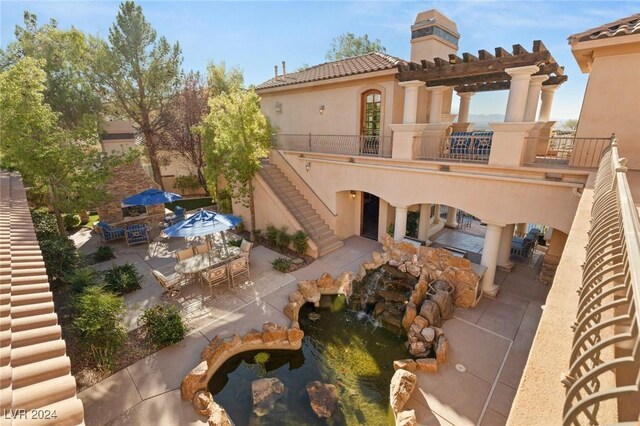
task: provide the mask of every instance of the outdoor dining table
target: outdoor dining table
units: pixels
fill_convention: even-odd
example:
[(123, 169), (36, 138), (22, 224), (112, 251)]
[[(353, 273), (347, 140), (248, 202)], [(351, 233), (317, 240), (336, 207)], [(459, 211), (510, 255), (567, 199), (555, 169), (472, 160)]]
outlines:
[(239, 247), (230, 246), (225, 249), (222, 249), (219, 254), (207, 253), (199, 254), (183, 260), (176, 263), (175, 268), (174, 268), (177, 273), (185, 275), (189, 275), (198, 280), (199, 273), (207, 269), (218, 266), (226, 261), (230, 260), (240, 255), (242, 252)]

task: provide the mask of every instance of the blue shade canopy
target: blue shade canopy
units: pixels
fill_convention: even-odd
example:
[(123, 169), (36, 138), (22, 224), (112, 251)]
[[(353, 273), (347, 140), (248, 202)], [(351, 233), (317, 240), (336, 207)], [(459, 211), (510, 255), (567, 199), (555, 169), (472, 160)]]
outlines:
[(236, 216), (219, 214), (209, 211), (201, 210), (201, 211), (182, 221), (165, 229), (164, 234), (170, 237), (192, 237), (212, 234), (230, 229), (241, 223), (242, 219)]
[(180, 195), (173, 193), (163, 191), (159, 189), (151, 188), (126, 198), (122, 200), (122, 203), (126, 205), (151, 205), (168, 203), (183, 199)]

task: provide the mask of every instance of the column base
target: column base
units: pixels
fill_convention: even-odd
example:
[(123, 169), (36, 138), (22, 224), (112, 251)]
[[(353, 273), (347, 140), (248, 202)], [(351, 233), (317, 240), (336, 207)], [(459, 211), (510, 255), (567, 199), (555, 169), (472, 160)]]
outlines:
[(500, 289), (500, 286), (498, 286), (494, 285), (493, 287), (489, 289), (484, 289), (483, 287), (482, 293), (483, 291), (483, 296), (488, 298), (491, 299), (495, 299)]
[(455, 229), (457, 228), (459, 224), (456, 222), (452, 223), (445, 223), (445, 225), (444, 225), (446, 228)]
[(510, 261), (506, 263), (501, 265), (497, 265), (497, 269), (498, 267), (499, 269), (510, 273), (515, 264), (515, 263)]

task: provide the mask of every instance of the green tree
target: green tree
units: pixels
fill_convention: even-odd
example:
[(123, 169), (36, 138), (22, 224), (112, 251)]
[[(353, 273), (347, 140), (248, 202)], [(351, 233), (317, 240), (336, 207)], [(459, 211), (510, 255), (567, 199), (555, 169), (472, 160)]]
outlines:
[(577, 130), (578, 124), (578, 120), (576, 119), (568, 119), (570, 120), (566, 120), (563, 124), (563, 127), (574, 132)]
[(348, 32), (349, 33), (342, 34), (333, 39), (330, 48), (326, 54), (326, 60), (331, 61), (335, 61), (350, 57), (356, 56), (378, 51), (385, 52), (386, 50), (379, 39), (370, 40), (367, 34), (360, 36), (355, 36), (355, 34)]
[(163, 141), (159, 136), (165, 125), (165, 112), (168, 101), (176, 92), (179, 84), (179, 68), (182, 60), (180, 47), (178, 43), (171, 46), (164, 37), (158, 37), (156, 32), (144, 17), (141, 7), (129, 0), (121, 4), (115, 23), (109, 30), (109, 44), (102, 40), (93, 39), (95, 53), (93, 63), (96, 84), (108, 101), (113, 115), (128, 119), (135, 124), (144, 135), (146, 151), (150, 161), (155, 181), (162, 187), (162, 183), (158, 153)]
[(44, 100), (46, 74), (41, 68), (43, 61), (27, 57), (22, 59), (0, 74), (0, 109), (4, 115), (0, 125), (0, 159), (4, 165), (20, 172), (29, 184), (48, 191), (48, 200), (54, 211), (60, 235), (67, 236), (61, 212), (77, 212), (97, 203), (104, 197), (104, 193), (97, 189), (107, 178), (112, 165), (116, 163), (117, 157), (107, 159), (99, 149), (97, 142), (96, 123), (88, 115), (74, 127), (68, 128), (61, 123), (62, 114), (54, 111)]
[[(252, 236), (255, 231), (255, 213), (253, 179), (260, 168), (260, 159), (266, 157), (271, 144), (271, 127), (259, 108), (259, 97), (252, 88), (247, 90), (230, 90), (210, 99), (209, 104), (210, 112), (203, 122), (204, 132), (212, 137), (211, 144), (206, 147), (205, 151), (212, 150), (205, 154), (213, 156), (219, 161), (223, 161), (224, 165), (221, 172), (236, 198), (244, 201), (250, 210)], [(216, 176), (220, 171), (217, 164), (211, 165), (207, 161), (207, 167), (209, 176)], [(213, 193), (216, 188), (211, 188)]]

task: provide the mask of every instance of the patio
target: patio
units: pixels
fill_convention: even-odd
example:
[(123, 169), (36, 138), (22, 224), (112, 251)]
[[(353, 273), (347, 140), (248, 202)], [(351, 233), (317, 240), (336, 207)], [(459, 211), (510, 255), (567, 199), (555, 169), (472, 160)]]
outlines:
[[(163, 349), (114, 374), (96, 385), (80, 393), (85, 409), (86, 425), (113, 425), (142, 424), (152, 417), (159, 424), (205, 424), (204, 419), (196, 416), (190, 403), (181, 400), (179, 386), (184, 377), (199, 360), (201, 349), (217, 335), (224, 337), (260, 328), (267, 320), (286, 326), (289, 321), (282, 312), (289, 293), (295, 289), (299, 280), (318, 278), (324, 271), (335, 275), (348, 270), (356, 271), (362, 263), (370, 258), (371, 251), (380, 249), (380, 243), (360, 237), (352, 237), (344, 241), (344, 247), (299, 270), (286, 274), (274, 271), (270, 263), (278, 254), (264, 247), (255, 247), (251, 253), (251, 282), (240, 288), (219, 290), (216, 298), (211, 297), (208, 287), (203, 291), (197, 283), (184, 286), (181, 296), (169, 302), (176, 304), (187, 320), (190, 334), (177, 345)], [(484, 299), (472, 310), (456, 309), (454, 317), (445, 324), (444, 329), (449, 341), (449, 358), (436, 374), (418, 373), (418, 387), (407, 405), (416, 411), (419, 424), (479, 424), (496, 425), (505, 423), (522, 373), (548, 290), (536, 281), (534, 267), (519, 263), (510, 274), (498, 270), (496, 282), (501, 283), (502, 289), (495, 300)], [(117, 258), (95, 266), (101, 269), (128, 261), (132, 262), (144, 276), (143, 288), (124, 297), (128, 308), (127, 320), (130, 329), (135, 328), (137, 318), (145, 308), (159, 303), (163, 288), (153, 280), (148, 271), (153, 268), (166, 273), (172, 272), (175, 261), (171, 252), (186, 245), (182, 239), (175, 239), (153, 253), (154, 245), (127, 246), (125, 242), (112, 244)], [(99, 244), (95, 236), (83, 232), (75, 237), (82, 253), (94, 252)]]

